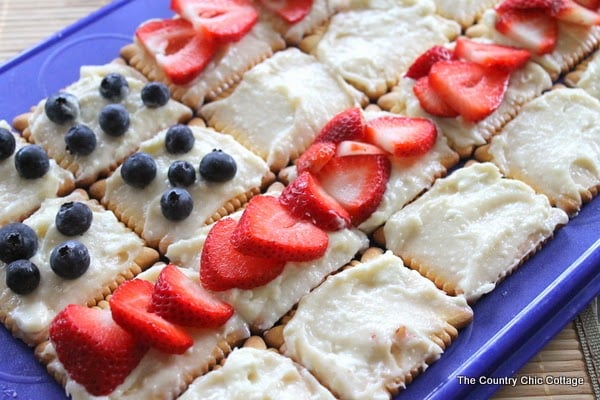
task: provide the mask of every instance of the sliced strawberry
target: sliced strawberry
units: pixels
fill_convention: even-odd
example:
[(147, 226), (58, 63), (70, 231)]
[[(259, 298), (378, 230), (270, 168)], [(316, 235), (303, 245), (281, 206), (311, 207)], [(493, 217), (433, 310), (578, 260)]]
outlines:
[(284, 189), (279, 199), (280, 203), (284, 205), (292, 214), (299, 218), (307, 219), (320, 228), (329, 231), (336, 231), (350, 226), (350, 216), (346, 210), (332, 197), (323, 189), (315, 177), (310, 173), (306, 171), (298, 176), (293, 182)]
[(531, 57), (531, 53), (527, 50), (495, 44), (478, 42), (462, 37), (456, 39), (454, 54), (456, 58), (477, 63), (485, 67), (498, 68), (512, 72), (524, 66)]
[(361, 109), (357, 107), (353, 107), (337, 114), (325, 125), (317, 136), (314, 141), (319, 142), (328, 141), (338, 143), (344, 140), (354, 140), (361, 141), (364, 137), (365, 120)]
[(309, 14), (312, 8), (313, 0), (260, 0), (261, 3), (268, 9), (277, 14), (277, 15), (288, 23), (294, 24), (302, 20), (305, 16)]
[(154, 285), (148, 281), (140, 279), (134, 279), (123, 283), (115, 290), (109, 301), (113, 318), (117, 324), (148, 345), (166, 353), (175, 354), (183, 354), (193, 343), (193, 339), (184, 329), (173, 324), (158, 315), (148, 311), (151, 307)]
[(453, 108), (457, 110), (462, 117), (471, 122), (479, 121), (494, 112), (502, 102), (510, 77), (510, 73), (502, 70), (492, 69), (487, 69), (475, 63), (460, 61), (445, 61), (437, 63), (433, 66), (429, 76), (429, 80), (432, 87), (445, 102), (451, 104)]
[(296, 161), (295, 163), (298, 173), (309, 171), (316, 174), (336, 153), (336, 144), (333, 142), (314, 142)]
[(323, 188), (347, 210), (354, 225), (358, 225), (364, 221), (377, 209), (385, 192), (391, 169), (391, 163), (388, 156), (382, 155), (359, 155), (350, 157), (335, 157), (316, 175)]
[(338, 144), (335, 154), (338, 157), (361, 155), (387, 154), (387, 152), (375, 145), (363, 142), (347, 140), (348, 141), (343, 141)]
[(151, 20), (141, 25), (136, 31), (136, 36), (145, 48), (155, 56), (157, 62), (172, 82), (180, 85), (188, 83), (196, 77), (206, 66), (211, 60), (216, 50), (215, 42), (204, 35), (199, 35), (188, 21), (181, 19), (167, 19), (163, 20)]
[[(58, 358), (71, 378), (86, 388), (89, 393), (94, 396), (104, 396), (109, 394), (126, 379), (129, 374), (138, 364), (147, 350), (147, 346), (143, 345), (132, 335), (115, 323), (109, 310), (94, 309), (78, 305), (71, 304), (58, 313), (51, 323), (49, 331), (51, 341), (55, 347)], [(97, 372), (100, 365), (103, 372)]]
[(216, 328), (222, 326), (233, 314), (234, 310), (230, 305), (218, 299), (212, 294), (203, 288), (199, 283), (195, 282), (178, 269), (175, 265), (169, 263), (161, 272), (155, 285), (152, 297), (151, 311), (171, 322), (180, 325), (201, 328)]
[(390, 153), (396, 156), (405, 157), (419, 156), (428, 152), (434, 146), (437, 136), (437, 129), (431, 120), (424, 118), (414, 118), (398, 116), (384, 116), (368, 121), (366, 129), (367, 140)]
[(248, 203), (231, 238), (233, 246), (244, 254), (287, 261), (307, 261), (317, 259), (325, 253), (328, 245), (328, 235), (321, 229), (310, 222), (295, 216), (273, 196), (262, 195), (253, 197)]
[(405, 75), (405, 76), (416, 80), (424, 76), (428, 75), (432, 65), (439, 61), (448, 60), (452, 59), (453, 55), (452, 51), (445, 47), (437, 45), (432, 47), (417, 58), (409, 68)]
[(200, 280), (203, 286), (208, 289), (216, 291), (221, 291), (234, 288), (247, 289), (252, 289), (266, 284), (277, 277), (283, 270), (286, 262), (274, 259), (250, 256), (241, 253), (234, 248), (231, 242), (232, 235), (239, 223), (231, 218), (224, 218), (216, 222), (207, 236), (201, 254)]
[(241, 0), (172, 0), (170, 8), (186, 20), (192, 23), (195, 29), (202, 32), (206, 32), (216, 40), (222, 42), (234, 42), (243, 38), (252, 28), (258, 20), (258, 13), (249, 1)]
[(591, 10), (597, 11), (600, 7), (600, 0), (576, 0), (577, 3)]
[(423, 77), (418, 79), (413, 88), (413, 92), (419, 101), (421, 106), (425, 111), (434, 116), (453, 118), (459, 115), (459, 113), (441, 98), (431, 87), (428, 76)]
[(562, 0), (560, 6), (552, 15), (556, 18), (561, 21), (572, 23), (579, 25), (586, 26), (600, 25), (600, 14), (572, 0)]
[(556, 46), (558, 38), (558, 25), (556, 19), (549, 15), (543, 10), (533, 9), (517, 10), (507, 11), (499, 15), (495, 25), (496, 30), (511, 39), (517, 42), (522, 46), (537, 55), (541, 55), (553, 52)]
[(498, 14), (514, 10), (518, 10), (535, 9), (542, 10), (545, 12), (550, 13), (560, 5), (561, 0), (505, 0), (497, 6), (495, 9)]

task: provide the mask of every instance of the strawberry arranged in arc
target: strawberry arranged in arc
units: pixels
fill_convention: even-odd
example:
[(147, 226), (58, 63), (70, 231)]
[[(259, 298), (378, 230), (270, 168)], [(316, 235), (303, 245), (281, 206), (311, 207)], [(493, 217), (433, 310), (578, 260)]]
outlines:
[(372, 155), (379, 154), (384, 155), (388, 153), (381, 148), (375, 145), (368, 143), (357, 141), (348, 140), (338, 143), (335, 153), (335, 156), (340, 157), (358, 155)]
[(317, 173), (336, 153), (336, 143), (328, 141), (321, 142), (313, 142), (306, 151), (302, 153), (295, 163), (298, 173), (301, 173), (305, 171), (309, 171), (313, 173)]
[(294, 24), (305, 18), (310, 12), (313, 4), (313, 0), (259, 0), (265, 7), (275, 13), (288, 23)]
[(368, 121), (366, 129), (366, 136), (368, 141), (396, 156), (405, 157), (419, 156), (425, 154), (434, 146), (437, 136), (437, 128), (429, 119), (423, 118), (413, 118), (398, 116), (385, 116)]
[(329, 142), (338, 143), (345, 140), (350, 140), (363, 141), (365, 138), (365, 122), (362, 110), (358, 107), (353, 107), (341, 112), (337, 114), (322, 128), (320, 132), (314, 140), (314, 142)]
[(442, 46), (437, 45), (432, 47), (418, 57), (412, 64), (406, 72), (405, 77), (411, 78), (417, 80), (428, 75), (432, 65), (439, 61), (448, 60), (452, 59), (453, 55), (451, 50)]
[(432, 115), (440, 117), (453, 118), (458, 116), (459, 114), (456, 110), (443, 100), (431, 86), (428, 75), (419, 78), (413, 87), (413, 92), (419, 101), (422, 108), (427, 112)]
[(527, 50), (496, 44), (479, 42), (462, 37), (456, 40), (454, 54), (456, 58), (473, 62), (487, 68), (496, 68), (512, 72), (522, 67), (528, 62), (531, 57), (531, 53)]

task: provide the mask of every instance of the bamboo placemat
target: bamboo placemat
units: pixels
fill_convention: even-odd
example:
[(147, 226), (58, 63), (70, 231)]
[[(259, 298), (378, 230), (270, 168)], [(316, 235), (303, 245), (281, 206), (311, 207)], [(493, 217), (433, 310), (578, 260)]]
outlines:
[[(582, 378), (585, 383), (576, 386), (540, 384), (528, 385), (518, 384), (514, 387), (506, 386), (499, 390), (493, 398), (497, 400), (504, 399), (517, 399), (586, 400), (595, 398), (590, 376), (586, 369), (586, 356), (589, 363), (598, 362), (598, 348), (590, 347), (590, 341), (584, 341), (586, 350), (584, 353), (576, 328), (577, 323), (580, 333), (585, 334), (586, 321), (581, 318), (575, 323), (571, 323), (538, 354), (515, 375), (519, 380), (539, 377), (543, 380), (546, 376)], [(63, 28), (111, 2), (107, 0), (0, 0), (0, 63), (4, 62)], [(596, 326), (592, 334), (596, 335), (598, 331)], [(600, 339), (596, 338), (594, 343), (599, 343)], [(596, 375), (599, 367), (596, 363)], [(598, 323), (597, 315), (594, 323)]]

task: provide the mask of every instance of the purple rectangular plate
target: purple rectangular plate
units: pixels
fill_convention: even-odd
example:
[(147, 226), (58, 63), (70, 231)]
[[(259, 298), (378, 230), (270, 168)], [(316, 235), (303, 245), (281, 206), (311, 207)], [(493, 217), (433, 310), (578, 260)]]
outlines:
[[(490, 397), (500, 386), (483, 378), (502, 378), (512, 376), (595, 297), (600, 294), (600, 197), (585, 206), (579, 215), (558, 231), (553, 239), (491, 293), (481, 298), (474, 307), (474, 321), (463, 330), (441, 358), (397, 396), (396, 400), (419, 399), (478, 399)], [(172, 15), (166, 0), (122, 0), (114, 2), (95, 13), (53, 36), (44, 42), (0, 67), (0, 119), (10, 120), (29, 109), (51, 93), (78, 79), (80, 66), (103, 64), (117, 57), (121, 47), (131, 42), (136, 27), (147, 19), (168, 17)], [(44, 367), (36, 361), (30, 348), (12, 337), (5, 327), (0, 327), (0, 399), (66, 399), (64, 389), (47, 374)], [(476, 384), (463, 384), (458, 376), (475, 378)]]

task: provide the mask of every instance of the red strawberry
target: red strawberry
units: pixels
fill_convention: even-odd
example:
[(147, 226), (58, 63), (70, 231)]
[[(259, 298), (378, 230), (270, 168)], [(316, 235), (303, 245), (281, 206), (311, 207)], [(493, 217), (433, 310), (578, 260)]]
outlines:
[(431, 120), (424, 118), (413, 118), (398, 116), (384, 116), (368, 121), (366, 131), (367, 140), (390, 153), (396, 156), (403, 157), (419, 156), (428, 152), (434, 146), (437, 136), (437, 129)]
[(295, 163), (298, 173), (305, 171), (309, 171), (316, 174), (336, 153), (336, 144), (333, 142), (314, 142), (296, 161)]
[(236, 228), (238, 223), (231, 218), (225, 218), (216, 222), (209, 232), (204, 244), (201, 255), (200, 279), (203, 286), (208, 289), (216, 291), (221, 291), (234, 288), (247, 289), (252, 289), (266, 284), (275, 278), (282, 272), (285, 265), (284, 261), (267, 258), (256, 257), (243, 254), (236, 250), (231, 243), (231, 237)]
[(296, 217), (273, 196), (262, 195), (253, 197), (248, 203), (231, 238), (233, 246), (244, 254), (287, 261), (307, 261), (317, 259), (325, 253), (328, 245), (328, 235), (321, 229), (310, 222)]
[(439, 61), (452, 59), (452, 51), (442, 46), (437, 45), (432, 47), (417, 58), (409, 68), (405, 75), (405, 76), (416, 80), (424, 76), (428, 75), (432, 65)]
[(361, 108), (355, 107), (341, 112), (336, 115), (325, 125), (317, 136), (314, 141), (319, 142), (328, 141), (338, 143), (344, 140), (355, 140), (360, 141), (364, 139), (364, 133), (365, 123)]
[(335, 199), (325, 192), (317, 180), (311, 173), (305, 171), (298, 176), (293, 182), (284, 189), (279, 199), (280, 203), (284, 205), (294, 216), (312, 221), (315, 225), (322, 229), (330, 231), (335, 231), (350, 226), (350, 217), (348, 213)]
[(507, 11), (499, 15), (495, 25), (496, 30), (511, 39), (517, 42), (522, 46), (537, 55), (541, 55), (553, 52), (555, 48), (558, 37), (558, 26), (557, 21), (543, 10), (533, 9), (517, 10)]
[(220, 42), (233, 42), (242, 39), (252, 28), (258, 19), (258, 14), (250, 2), (243, 0), (172, 0), (170, 8), (177, 13), (183, 18), (191, 22), (196, 30), (207, 33)]
[(261, 3), (268, 9), (274, 12), (284, 20), (289, 23), (292, 24), (296, 23), (302, 20), (305, 16), (309, 14), (312, 8), (313, 0), (260, 0)]
[(487, 69), (475, 63), (460, 61), (443, 61), (433, 66), (429, 76), (430, 85), (446, 103), (452, 104), (452, 107), (458, 111), (460, 115), (468, 121), (475, 122), (486, 117), (498, 108), (502, 101), (510, 78), (510, 72), (494, 69)]
[(431, 87), (428, 76), (423, 77), (418, 79), (413, 87), (413, 91), (423, 109), (430, 114), (439, 117), (448, 117), (452, 118), (459, 115), (457, 111), (455, 110), (440, 97)]
[(226, 323), (233, 314), (234, 310), (229, 304), (221, 301), (202, 287), (199, 283), (195, 282), (178, 269), (175, 265), (169, 263), (161, 272), (155, 285), (152, 297), (151, 311), (171, 322), (180, 325), (201, 328), (216, 328)]
[(204, 35), (199, 35), (188, 21), (181, 19), (167, 19), (163, 20), (151, 20), (141, 25), (136, 31), (137, 38), (147, 50), (155, 56), (157, 62), (172, 82), (181, 85), (188, 83), (196, 77), (206, 66), (211, 60), (216, 50), (215, 42)]
[(154, 285), (148, 281), (140, 279), (134, 279), (123, 283), (115, 290), (109, 301), (113, 318), (117, 324), (135, 336), (141, 341), (161, 351), (172, 354), (181, 354), (193, 344), (193, 340), (186, 331), (155, 314), (149, 311), (152, 303), (152, 297), (154, 289)]
[(356, 141), (346, 140), (348, 141), (343, 141), (338, 144), (335, 154), (338, 157), (350, 156), (357, 155), (380, 154), (384, 155), (388, 153), (384, 151), (384, 150), (377, 146), (368, 143)]
[(600, 14), (583, 6), (572, 0), (562, 0), (560, 6), (552, 15), (559, 20), (580, 25), (587, 26), (600, 25)]
[(350, 157), (335, 157), (317, 174), (317, 178), (321, 184), (322, 188), (335, 199), (347, 210), (354, 225), (358, 225), (368, 218), (378, 207), (385, 192), (391, 169), (391, 163), (387, 155), (358, 155)]
[(600, 0), (576, 0), (577, 3), (591, 10), (597, 11), (600, 6)]
[[(88, 308), (80, 305), (71, 304), (58, 313), (51, 323), (49, 331), (51, 341), (55, 347), (58, 358), (72, 379), (84, 386), (89, 393), (94, 396), (102, 396), (110, 394), (116, 387), (120, 385), (138, 364), (146, 352), (147, 347), (139, 343), (135, 337), (115, 323), (109, 310), (105, 310)], [(98, 370), (99, 366), (103, 367), (100, 374)]]
[(495, 9), (498, 14), (501, 14), (508, 11), (517, 10), (535, 9), (542, 10), (545, 12), (550, 13), (559, 6), (562, 0), (505, 0), (497, 6)]
[(477, 42), (460, 36), (456, 41), (454, 53), (456, 58), (477, 63), (485, 67), (498, 68), (506, 70), (511, 72), (524, 66), (531, 57), (531, 53), (526, 50), (512, 47), (489, 43)]

